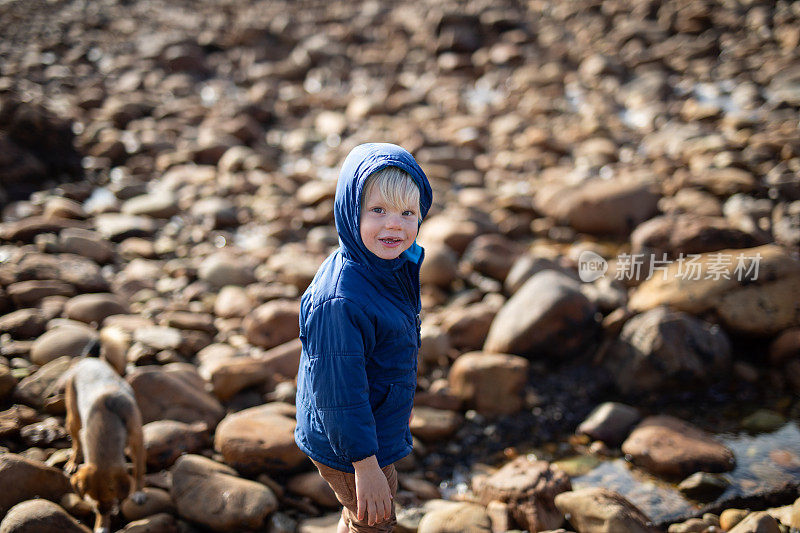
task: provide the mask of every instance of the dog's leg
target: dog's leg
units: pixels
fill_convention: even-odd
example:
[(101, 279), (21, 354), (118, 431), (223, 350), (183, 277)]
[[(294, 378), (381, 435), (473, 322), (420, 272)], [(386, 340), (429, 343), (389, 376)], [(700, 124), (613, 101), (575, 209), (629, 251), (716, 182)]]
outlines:
[(96, 512), (96, 518), (93, 533), (111, 533), (110, 522), (110, 513), (108, 512), (102, 513)]
[(128, 435), (128, 439), (126, 452), (131, 457), (133, 468), (134, 487), (135, 491), (131, 498), (135, 503), (140, 505), (144, 503), (145, 497), (143, 492), (144, 484), (144, 476), (146, 472), (146, 452), (144, 447), (141, 417), (138, 410), (134, 410), (125, 418)]
[(80, 432), (82, 425), (77, 403), (77, 394), (74, 385), (74, 378), (70, 378), (67, 383), (65, 391), (66, 413), (66, 428), (71, 437), (72, 441), (71, 455), (64, 468), (67, 473), (72, 474), (75, 472), (82, 459), (82, 454), (81, 437)]

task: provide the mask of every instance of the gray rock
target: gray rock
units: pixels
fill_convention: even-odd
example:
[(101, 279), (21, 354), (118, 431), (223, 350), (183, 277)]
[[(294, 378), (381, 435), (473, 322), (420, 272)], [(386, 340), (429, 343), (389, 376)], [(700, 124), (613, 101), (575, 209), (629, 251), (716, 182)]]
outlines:
[(589, 415), (578, 427), (576, 433), (584, 434), (595, 440), (600, 440), (611, 446), (618, 445), (627, 437), (631, 429), (641, 418), (639, 411), (634, 407), (616, 402), (605, 402), (594, 409)]
[(599, 326), (595, 317), (596, 309), (581, 292), (578, 282), (555, 271), (546, 270), (534, 275), (511, 297), (495, 316), (482, 351), (497, 353), (508, 353), (533, 358), (546, 358), (558, 360), (579, 354), (595, 339)]
[(685, 313), (671, 311), (665, 307), (659, 307), (634, 317), (626, 322), (619, 337), (608, 351), (605, 363), (620, 390), (626, 393), (637, 393), (661, 390), (679, 383), (681, 387), (710, 383), (726, 373), (731, 364), (730, 343), (726, 334), (718, 326), (704, 322)]

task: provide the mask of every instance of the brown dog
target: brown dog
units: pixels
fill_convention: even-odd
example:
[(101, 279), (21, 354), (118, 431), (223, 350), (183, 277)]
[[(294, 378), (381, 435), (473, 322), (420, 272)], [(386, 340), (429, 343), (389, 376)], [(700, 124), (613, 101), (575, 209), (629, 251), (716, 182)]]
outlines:
[[(132, 388), (103, 360), (92, 357), (79, 359), (68, 371), (66, 386), (66, 427), (73, 441), (71, 459), (65, 465), (65, 470), (71, 474), (71, 483), (75, 491), (93, 505), (96, 517), (94, 529), (95, 533), (110, 533), (110, 516), (120, 502), (130, 495), (132, 487), (137, 491), (131, 498), (138, 504), (144, 503), (143, 485), (145, 469), (145, 452), (143, 444), (142, 421)], [(133, 460), (133, 480), (127, 472), (125, 453)], [(82, 455), (85, 455), (85, 464), (78, 468)]]

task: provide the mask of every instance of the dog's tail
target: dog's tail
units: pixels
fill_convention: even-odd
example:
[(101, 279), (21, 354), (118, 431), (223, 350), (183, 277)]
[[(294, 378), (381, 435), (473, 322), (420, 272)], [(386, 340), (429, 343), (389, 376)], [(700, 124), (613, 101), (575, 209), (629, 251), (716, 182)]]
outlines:
[(100, 340), (95, 337), (90, 339), (86, 345), (81, 352), (79, 357), (82, 358), (89, 356), (94, 357), (100, 357), (101, 349), (102, 346)]

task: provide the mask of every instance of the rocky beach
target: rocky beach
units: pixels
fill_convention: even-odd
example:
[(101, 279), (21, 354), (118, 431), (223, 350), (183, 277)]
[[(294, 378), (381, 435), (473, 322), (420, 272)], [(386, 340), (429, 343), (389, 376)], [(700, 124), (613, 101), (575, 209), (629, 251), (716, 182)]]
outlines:
[(324, 258), (338, 246), (332, 203), (341, 161), (360, 142), (398, 143), (415, 155), (434, 188), (434, 204), (417, 238), (427, 254), (422, 270), (422, 342), (413, 420), (414, 453), (399, 462), (398, 531), (404, 533), (554, 532), (787, 533), (800, 531), (800, 2), (747, 0), (383, 1), (0, 0), (0, 533), (91, 532), (92, 508), (74, 492), (64, 468), (70, 456), (62, 375), (93, 341), (131, 387), (142, 415), (147, 468), (144, 504), (126, 499), (112, 518), (113, 530), (127, 533), (218, 532), (334, 533), (339, 507), (333, 493), (293, 442), (300, 298)]

